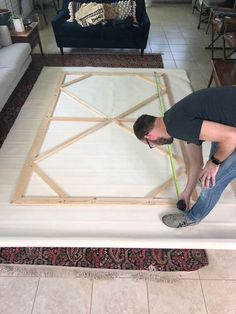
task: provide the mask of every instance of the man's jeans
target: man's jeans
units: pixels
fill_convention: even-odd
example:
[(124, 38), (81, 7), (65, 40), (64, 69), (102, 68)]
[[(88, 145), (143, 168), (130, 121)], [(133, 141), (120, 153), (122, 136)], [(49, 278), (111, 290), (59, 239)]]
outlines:
[[(236, 177), (236, 149), (224, 162), (219, 168), (216, 178), (216, 183), (214, 187), (210, 185), (210, 188), (203, 188), (200, 193), (199, 197), (194, 205), (186, 214), (189, 219), (193, 221), (200, 221), (209, 214), (209, 212), (213, 209), (227, 185)], [(210, 157), (215, 153), (217, 147), (217, 143), (212, 143)]]

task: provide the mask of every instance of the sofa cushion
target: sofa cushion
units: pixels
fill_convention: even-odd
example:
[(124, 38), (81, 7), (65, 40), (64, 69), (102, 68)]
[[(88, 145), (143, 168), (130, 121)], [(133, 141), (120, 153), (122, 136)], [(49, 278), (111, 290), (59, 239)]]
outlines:
[(31, 52), (31, 48), (29, 44), (27, 43), (15, 43), (0, 50), (0, 67), (7, 67), (12, 68), (16, 71), (21, 68), (25, 61), (28, 57)]
[(101, 36), (101, 29), (102, 25), (94, 25), (87, 27), (83, 27), (76, 22), (71, 22), (73, 23), (68, 22), (64, 22), (60, 30), (60, 36), (67, 38), (75, 38), (75, 36), (78, 40), (81, 38), (86, 38), (95, 39)]
[[(4, 99), (6, 94), (8, 94), (9, 86), (11, 86), (12, 82), (13, 80), (14, 82), (14, 77), (16, 76), (15, 72), (13, 68), (9, 68), (5, 67), (7, 68), (0, 68), (0, 98), (1, 100)], [(6, 48), (2, 49), (1, 50), (1, 51), (5, 49)], [(0, 54), (1, 56), (1, 52)]]
[(0, 25), (0, 44), (3, 48), (4, 47), (8, 46), (12, 44), (12, 40), (10, 35), (9, 28), (5, 25)]
[(118, 22), (117, 21), (113, 23), (111, 24), (113, 25), (105, 25), (102, 29), (102, 36), (103, 40), (117, 42), (121, 41), (122, 42), (130, 42), (130, 43), (134, 41), (134, 38), (142, 38), (142, 29), (131, 22), (122, 21)]

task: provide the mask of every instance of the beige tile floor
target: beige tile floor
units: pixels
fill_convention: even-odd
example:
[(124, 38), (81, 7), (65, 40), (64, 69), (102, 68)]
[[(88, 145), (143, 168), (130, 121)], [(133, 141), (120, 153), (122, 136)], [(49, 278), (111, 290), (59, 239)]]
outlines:
[[(35, 276), (17, 276), (0, 274), (0, 314), (62, 314), (66, 313), (77, 314), (110, 314), (174, 314), (236, 314), (236, 251), (224, 251), (208, 250), (209, 266), (192, 273), (172, 274), (162, 273), (160, 278), (153, 281), (135, 280), (127, 275), (114, 279), (99, 280), (95, 279), (66, 278), (62, 276), (52, 277), (45, 277), (35, 274)], [(191, 15), (191, 6), (186, 4), (158, 4), (153, 7), (149, 8), (148, 11), (152, 24), (148, 43), (147, 52), (162, 52), (165, 68), (184, 68), (188, 70), (191, 77), (193, 88), (198, 89), (207, 86), (211, 70), (210, 59), (210, 52), (203, 48), (210, 42), (210, 36), (204, 33), (205, 24), (201, 30), (196, 29), (198, 14)], [(44, 51), (48, 53), (58, 53), (51, 28), (48, 27), (40, 31), (43, 44)], [(39, 52), (37, 47), (34, 52)]]
[[(192, 16), (191, 4), (156, 4), (152, 7), (147, 9), (151, 21), (151, 25), (146, 53), (162, 53), (165, 68), (183, 68), (188, 71), (192, 81), (192, 85), (195, 90), (206, 87), (210, 77), (211, 71), (211, 65), (210, 61), (211, 55), (211, 51), (204, 48), (210, 43), (211, 34), (205, 34), (206, 25), (204, 23), (201, 30), (197, 30), (198, 16), (197, 12)], [(59, 53), (59, 49), (56, 45), (51, 25), (40, 31), (43, 48), (46, 53)], [(92, 48), (88, 50), (64, 48), (65, 53), (82, 53), (91, 52)], [(55, 11), (52, 9), (48, 11), (48, 21), (55, 13)], [(33, 52), (39, 53), (39, 49), (37, 46)], [(125, 53), (124, 50), (115, 49), (120, 53)], [(218, 55), (223, 56), (222, 51), (217, 51)], [(95, 52), (104, 52), (101, 48)], [(110, 53), (115, 50), (109, 50)]]

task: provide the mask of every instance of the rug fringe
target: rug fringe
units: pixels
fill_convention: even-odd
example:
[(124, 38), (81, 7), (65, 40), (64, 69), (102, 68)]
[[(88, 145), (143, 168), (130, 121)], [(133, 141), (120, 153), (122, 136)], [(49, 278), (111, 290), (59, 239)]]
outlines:
[(148, 281), (153, 281), (165, 283), (172, 283), (177, 282), (180, 278), (179, 274), (181, 273), (181, 277), (184, 277), (183, 272), (167, 272), (169, 273), (150, 270), (148, 271), (144, 270), (140, 271), (136, 270), (113, 270), (95, 269), (75, 267), (57, 266), (28, 265), (23, 265), (1, 264), (0, 267), (0, 277), (49, 277), (72, 278), (79, 278), (93, 280), (110, 280), (118, 278), (129, 278), (133, 279), (137, 281), (141, 280)]

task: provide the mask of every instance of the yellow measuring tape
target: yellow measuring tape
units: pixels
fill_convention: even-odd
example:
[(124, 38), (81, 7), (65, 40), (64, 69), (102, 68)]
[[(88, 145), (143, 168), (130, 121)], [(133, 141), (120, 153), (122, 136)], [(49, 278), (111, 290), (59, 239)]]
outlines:
[[(172, 145), (170, 144), (167, 145), (167, 150), (170, 161), (172, 173), (172, 175), (174, 183), (177, 196), (177, 197), (179, 200), (180, 192), (179, 184), (176, 172), (176, 169), (174, 161), (173, 154)], [(161, 83), (160, 78), (155, 71), (154, 73), (156, 84), (158, 95), (160, 102), (161, 115), (164, 116), (165, 110), (164, 100), (162, 95), (161, 88)]]

